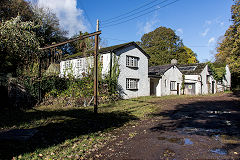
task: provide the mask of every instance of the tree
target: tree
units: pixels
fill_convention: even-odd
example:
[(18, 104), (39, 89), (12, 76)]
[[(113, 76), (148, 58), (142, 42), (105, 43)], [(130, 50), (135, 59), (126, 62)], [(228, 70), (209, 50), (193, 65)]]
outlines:
[(234, 84), (238, 84), (240, 81), (240, 0), (234, 0), (234, 6), (233, 4), (231, 8), (232, 20), (233, 24), (231, 25), (225, 33), (223, 40), (218, 45), (216, 57), (216, 62), (221, 63), (228, 63), (231, 70), (233, 79), (233, 87), (234, 85)]
[(67, 32), (61, 29), (59, 24), (59, 20), (54, 13), (51, 12), (50, 9), (46, 8), (43, 8), (36, 5), (32, 5), (33, 16), (32, 18), (35, 24), (35, 25), (39, 25), (42, 26), (35, 31), (38, 38), (39, 38), (40, 46), (42, 47), (48, 45), (52, 45), (50, 44), (55, 43), (63, 41), (67, 39), (66, 36)]
[(175, 59), (178, 59), (178, 63), (183, 64), (189, 64), (198, 63), (199, 61), (197, 59), (197, 54), (195, 53), (189, 48), (185, 46), (181, 47), (176, 55), (177, 58)]
[(0, 25), (0, 68), (1, 72), (7, 72), (16, 73), (16, 69), (23, 66), (24, 65), (28, 64), (34, 59), (35, 59), (37, 52), (38, 54), (39, 43), (38, 39), (34, 30), (38, 29), (41, 26), (37, 25), (36, 24), (35, 26), (33, 22), (22, 22), (20, 16), (17, 16), (17, 17), (7, 21), (3, 21)]
[(173, 30), (169, 28), (164, 27), (160, 27), (149, 33), (144, 34), (141, 39), (140, 45), (151, 57), (149, 62), (151, 66), (166, 64), (170, 63), (172, 58), (173, 59), (177, 59), (179, 63), (195, 63), (197, 62), (196, 55), (192, 50), (184, 46), (179, 36), (177, 36)]
[[(81, 53), (80, 57), (81, 56), (86, 56), (86, 51), (95, 49), (93, 48), (94, 46), (94, 39), (88, 38), (86, 38), (82, 40), (78, 40), (70, 43), (71, 53), (72, 54), (76, 54), (76, 53), (80, 54)], [(72, 38), (76, 38), (83, 35), (87, 35), (88, 33), (89, 32), (82, 33), (80, 30), (80, 33), (73, 36)]]
[(17, 17), (19, 14), (22, 17), (22, 21), (28, 21), (32, 20), (33, 13), (30, 6), (29, 2), (27, 2), (23, 0), (1, 0), (0, 3), (0, 21), (5, 20), (5, 21), (10, 20), (13, 18)]

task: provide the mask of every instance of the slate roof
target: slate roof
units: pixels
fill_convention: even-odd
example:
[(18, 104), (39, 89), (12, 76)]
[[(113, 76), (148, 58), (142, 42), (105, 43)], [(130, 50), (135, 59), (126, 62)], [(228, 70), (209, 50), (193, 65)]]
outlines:
[(165, 64), (167, 65), (162, 65), (149, 67), (148, 73), (149, 77), (160, 77), (169, 69), (173, 66), (175, 65), (173, 64)]
[(199, 63), (195, 64), (179, 64), (177, 65), (179, 69), (183, 74), (188, 75), (199, 75), (203, 70), (207, 64), (205, 63)]
[(203, 63), (199, 63), (197, 64), (171, 64), (155, 66), (149, 67), (149, 72), (148, 70), (149, 77), (160, 77), (169, 69), (173, 66), (176, 66), (183, 74), (188, 75), (197, 75), (201, 73), (207, 64)]
[[(121, 44), (108, 47), (102, 48), (98, 50), (98, 53), (104, 54), (105, 53), (114, 52), (114, 54), (117, 50), (133, 45), (140, 50), (143, 54), (149, 58), (151, 57), (140, 47), (134, 42), (127, 42), (129, 43), (125, 43)], [(70, 55), (64, 58), (64, 60), (70, 59), (81, 58), (82, 53), (77, 53), (73, 55)], [(86, 54), (89, 55), (93, 54), (94, 51), (92, 50), (88, 51), (87, 50)]]

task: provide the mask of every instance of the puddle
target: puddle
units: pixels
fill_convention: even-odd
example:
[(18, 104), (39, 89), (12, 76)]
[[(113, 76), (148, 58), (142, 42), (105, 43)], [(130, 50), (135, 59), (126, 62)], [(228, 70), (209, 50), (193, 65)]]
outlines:
[(193, 143), (190, 139), (186, 138), (184, 140), (184, 145), (192, 145)]
[(219, 141), (220, 139), (220, 135), (215, 135), (213, 136), (216, 141)]
[(225, 122), (228, 126), (232, 125), (231, 122), (231, 121), (226, 120)]
[(210, 150), (210, 152), (215, 153), (221, 155), (227, 155), (227, 150), (220, 148), (216, 148), (218, 149), (214, 149)]
[(221, 133), (222, 133), (224, 132), (218, 129), (211, 129), (199, 128), (189, 127), (185, 127), (183, 128), (178, 128), (179, 131), (183, 134), (192, 134), (207, 135), (215, 135)]
[(206, 111), (207, 113), (212, 114), (231, 114), (233, 112), (227, 111)]
[(162, 137), (158, 137), (158, 140), (162, 140), (163, 141), (164, 140), (168, 142), (177, 144), (182, 145), (191, 145), (194, 143), (188, 138), (170, 138)]
[(236, 136), (221, 135), (214, 135), (213, 138), (217, 141), (219, 141), (223, 144), (231, 144), (235, 145), (235, 144), (239, 145), (240, 143), (240, 137)]
[(210, 115), (207, 117), (212, 118), (217, 118), (219, 116), (215, 115)]

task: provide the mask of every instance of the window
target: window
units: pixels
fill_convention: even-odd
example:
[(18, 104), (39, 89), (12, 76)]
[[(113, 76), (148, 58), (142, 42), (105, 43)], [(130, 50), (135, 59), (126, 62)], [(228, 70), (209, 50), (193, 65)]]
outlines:
[(137, 57), (127, 56), (126, 59), (126, 66), (131, 67), (138, 67), (138, 58)]
[(176, 89), (176, 82), (175, 81), (171, 81), (170, 84), (170, 89), (171, 91), (175, 91)]
[(70, 68), (70, 61), (65, 61), (65, 67), (66, 69)]
[(167, 79), (165, 79), (165, 87), (167, 87)]
[(82, 61), (83, 60), (79, 59), (78, 58), (76, 67), (78, 68), (82, 68)]
[(126, 89), (130, 89), (128, 90), (134, 89), (138, 89), (138, 79), (131, 79), (127, 78), (126, 81)]
[(207, 84), (210, 83), (210, 75), (207, 75), (206, 78), (206, 82)]

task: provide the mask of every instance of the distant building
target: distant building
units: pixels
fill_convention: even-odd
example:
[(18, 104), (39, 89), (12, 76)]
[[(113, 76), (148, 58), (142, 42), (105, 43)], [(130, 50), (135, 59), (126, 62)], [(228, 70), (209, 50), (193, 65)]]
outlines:
[(182, 80), (182, 74), (178, 68), (175, 64), (167, 64), (169, 65), (165, 65), (149, 67), (150, 88), (150, 94), (153, 95), (157, 96), (174, 95), (179, 95), (181, 94)]
[(216, 80), (214, 80), (211, 69), (209, 68), (207, 64), (203, 63), (195, 64), (186, 64), (182, 65), (177, 63), (175, 59), (172, 63), (172, 64), (150, 67), (149, 67), (150, 89), (152, 95), (161, 96), (174, 94), (176, 95), (183, 94), (192, 95), (207, 94), (212, 93), (212, 94), (216, 93), (217, 85)]
[(226, 65), (225, 68), (225, 73), (222, 80), (218, 81), (217, 84), (217, 91), (219, 92), (228, 91), (226, 90), (231, 90), (231, 74), (230, 69), (228, 65)]
[(212, 72), (208, 65), (204, 63), (199, 63), (197, 64), (191, 64), (181, 65), (177, 65), (182, 73), (185, 75), (184, 86), (184, 94), (194, 95), (205, 94), (212, 94), (216, 93), (216, 89), (217, 85), (216, 81), (213, 76)]

